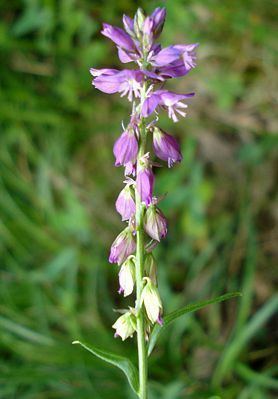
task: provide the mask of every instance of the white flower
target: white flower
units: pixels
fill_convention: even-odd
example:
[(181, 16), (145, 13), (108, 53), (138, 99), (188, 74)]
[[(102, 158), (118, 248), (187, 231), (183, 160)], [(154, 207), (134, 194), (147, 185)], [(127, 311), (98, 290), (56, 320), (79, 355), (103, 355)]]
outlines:
[(120, 286), (119, 293), (123, 293), (125, 297), (131, 294), (133, 291), (135, 280), (135, 271), (134, 256), (130, 256), (123, 264), (121, 267), (119, 274), (119, 282)]
[(147, 283), (143, 289), (141, 297), (141, 305), (143, 302), (149, 319), (152, 323), (158, 322), (160, 325), (162, 322), (161, 318), (162, 308), (162, 304), (159, 293), (156, 286), (153, 283), (150, 278), (146, 277), (144, 279)]
[(121, 337), (123, 341), (129, 337), (132, 337), (134, 332), (136, 331), (136, 318), (134, 314), (132, 307), (131, 310), (126, 312), (126, 313), (119, 317), (113, 325), (112, 327), (116, 330), (114, 337), (120, 336)]

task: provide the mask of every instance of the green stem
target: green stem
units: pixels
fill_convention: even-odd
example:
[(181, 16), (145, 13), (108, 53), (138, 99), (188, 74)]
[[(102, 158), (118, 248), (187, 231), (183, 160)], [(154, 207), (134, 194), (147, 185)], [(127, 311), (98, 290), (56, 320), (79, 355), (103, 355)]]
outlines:
[[(137, 236), (136, 259), (136, 303), (138, 311), (137, 322), (137, 338), (138, 356), (139, 378), (140, 389), (139, 394), (139, 399), (147, 399), (147, 354), (145, 337), (144, 316), (141, 307), (141, 296), (143, 287), (144, 267), (144, 240), (143, 217), (144, 208), (143, 208), (140, 197), (136, 189), (136, 193), (135, 197), (136, 205), (136, 224)], [(140, 137), (138, 159), (145, 153), (146, 141), (146, 134), (143, 120), (140, 129)]]

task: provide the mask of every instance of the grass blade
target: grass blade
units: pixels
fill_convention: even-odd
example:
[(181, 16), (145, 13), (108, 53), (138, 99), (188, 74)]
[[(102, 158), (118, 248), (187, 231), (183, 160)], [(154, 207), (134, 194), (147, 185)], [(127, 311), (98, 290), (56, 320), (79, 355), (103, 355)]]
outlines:
[(275, 296), (267, 302), (252, 318), (241, 331), (226, 348), (217, 366), (213, 379), (213, 384), (217, 386), (221, 385), (223, 379), (228, 371), (232, 369), (232, 365), (236, 359), (240, 352), (248, 343), (256, 333), (265, 323), (277, 310), (278, 306), (278, 296)]

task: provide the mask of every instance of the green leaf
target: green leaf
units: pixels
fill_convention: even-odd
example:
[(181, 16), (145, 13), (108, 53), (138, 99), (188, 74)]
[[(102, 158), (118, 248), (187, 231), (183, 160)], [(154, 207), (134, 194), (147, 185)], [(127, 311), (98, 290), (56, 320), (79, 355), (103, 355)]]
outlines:
[(220, 386), (223, 380), (227, 374), (232, 368), (234, 363), (238, 357), (241, 351), (248, 345), (251, 340), (261, 329), (264, 324), (277, 312), (278, 306), (278, 295), (274, 296), (260, 308), (242, 329), (232, 338), (231, 342), (226, 345), (218, 364), (217, 363), (212, 381), (214, 386)]
[(101, 350), (89, 344), (78, 341), (74, 341), (73, 344), (78, 344), (91, 353), (101, 359), (117, 367), (123, 371), (126, 376), (131, 387), (137, 395), (139, 391), (138, 370), (131, 361), (127, 358)]
[[(254, 385), (262, 387), (268, 389), (274, 389), (272, 390), (278, 389), (278, 383), (277, 379), (276, 379), (270, 375), (270, 370), (266, 370), (264, 373), (255, 371), (248, 367), (246, 364), (238, 362), (235, 366), (235, 372), (242, 378), (246, 381)], [(274, 370), (272, 371), (276, 371), (278, 370)]]
[(150, 355), (161, 332), (163, 328), (167, 327), (171, 322), (185, 314), (194, 312), (203, 308), (211, 304), (217, 303), (236, 297), (242, 296), (241, 292), (232, 292), (212, 299), (191, 304), (170, 313), (164, 317), (164, 322), (162, 326), (156, 324), (151, 334), (149, 343), (148, 348), (148, 356)]

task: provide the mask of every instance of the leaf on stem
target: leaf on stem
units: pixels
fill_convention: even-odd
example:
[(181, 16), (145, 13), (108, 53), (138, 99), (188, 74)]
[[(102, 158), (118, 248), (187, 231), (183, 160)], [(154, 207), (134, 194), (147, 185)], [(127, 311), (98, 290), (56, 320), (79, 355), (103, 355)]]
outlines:
[(194, 312), (203, 308), (211, 304), (217, 303), (236, 297), (242, 296), (241, 292), (233, 292), (209, 300), (203, 301), (188, 305), (182, 308), (172, 312), (165, 316), (163, 325), (156, 324), (151, 334), (148, 347), (148, 357), (151, 353), (162, 330), (163, 329), (176, 319), (184, 315), (185, 314)]
[(128, 358), (114, 354), (113, 353), (104, 351), (86, 343), (78, 341), (74, 341), (71, 343), (81, 345), (85, 349), (97, 357), (121, 369), (126, 376), (131, 387), (137, 395), (139, 391), (138, 370), (134, 365)]

